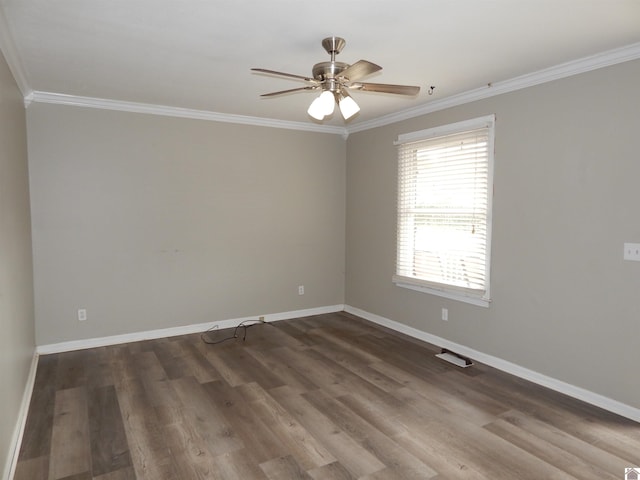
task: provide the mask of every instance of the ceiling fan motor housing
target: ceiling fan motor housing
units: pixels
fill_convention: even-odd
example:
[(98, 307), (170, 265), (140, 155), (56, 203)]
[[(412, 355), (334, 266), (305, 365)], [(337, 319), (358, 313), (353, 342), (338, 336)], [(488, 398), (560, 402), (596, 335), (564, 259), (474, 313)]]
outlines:
[(313, 77), (318, 81), (322, 82), (328, 79), (334, 79), (339, 76), (340, 73), (348, 68), (349, 64), (341, 62), (334, 62), (322, 62), (315, 64), (312, 70)]
[(322, 46), (331, 56), (331, 61), (327, 62), (321, 62), (314, 65), (312, 71), (313, 78), (322, 83), (322, 89), (330, 91), (334, 93), (338, 91), (340, 86), (336, 79), (342, 71), (346, 70), (350, 65), (346, 63), (335, 61), (335, 56), (340, 53), (346, 44), (345, 39), (338, 37), (329, 37), (322, 40)]

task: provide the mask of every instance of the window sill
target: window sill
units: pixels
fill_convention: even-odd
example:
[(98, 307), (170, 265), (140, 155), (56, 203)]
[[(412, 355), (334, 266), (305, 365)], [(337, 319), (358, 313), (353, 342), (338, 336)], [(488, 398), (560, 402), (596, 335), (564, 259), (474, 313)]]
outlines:
[(490, 306), (491, 300), (488, 298), (478, 296), (474, 296), (460, 292), (451, 290), (443, 290), (426, 286), (424, 285), (411, 283), (401, 277), (393, 276), (393, 282), (396, 286), (409, 289), (420, 292), (438, 296), (453, 300), (459, 301), (470, 304), (487, 308)]

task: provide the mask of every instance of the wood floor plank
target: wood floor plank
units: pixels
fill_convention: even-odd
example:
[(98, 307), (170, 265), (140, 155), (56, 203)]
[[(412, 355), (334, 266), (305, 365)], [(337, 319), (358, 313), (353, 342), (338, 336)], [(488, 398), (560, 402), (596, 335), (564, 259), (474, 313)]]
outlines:
[(446, 476), (460, 474), (460, 469), (495, 480), (510, 480), (514, 478), (521, 480), (538, 480), (542, 478), (552, 480), (574, 480), (571, 475), (523, 450), (486, 430), (471, 423), (457, 422), (450, 418), (446, 422), (436, 419), (431, 419), (427, 422), (413, 424), (408, 433), (395, 437), (396, 441), (433, 468), (439, 473)]
[(285, 347), (273, 349), (269, 352), (273, 358), (286, 368), (296, 371), (298, 375), (305, 377), (317, 388), (322, 386), (336, 384), (340, 379), (337, 373), (323, 364), (319, 364), (313, 359), (309, 357), (308, 353), (314, 351), (310, 349), (300, 350), (296, 350)]
[(339, 401), (350, 409), (362, 418), (368, 423), (387, 435), (392, 436), (398, 435), (406, 432), (406, 428), (398, 420), (401, 416), (402, 410), (399, 411), (387, 403), (378, 399), (372, 399), (354, 392), (353, 393), (336, 397)]
[(86, 385), (87, 376), (86, 371), (87, 360), (91, 352), (84, 349), (80, 351), (75, 351), (62, 353), (58, 355), (58, 362), (56, 370), (56, 378), (55, 391)]
[(377, 370), (370, 367), (373, 362), (379, 362), (378, 358), (371, 355), (364, 355), (349, 349), (345, 344), (329, 340), (312, 348), (313, 350), (341, 366), (366, 381), (388, 392), (392, 391), (403, 386), (402, 384), (390, 377)]
[(398, 480), (433, 480), (439, 477), (431, 475), (427, 472), (421, 472), (403, 465), (398, 465), (394, 467), (389, 467), (361, 478), (361, 480), (387, 480), (391, 479)]
[(228, 386), (225, 381), (208, 382), (203, 387), (218, 410), (222, 412), (226, 420), (241, 440), (245, 447), (243, 451), (245, 456), (249, 455), (258, 464), (273, 458), (287, 455), (286, 449), (281, 443), (278, 438), (264, 423), (256, 412), (242, 397), (235, 388)]
[(132, 467), (127, 467), (117, 470), (98, 476), (94, 476), (93, 480), (136, 480), (135, 471)]
[[(187, 450), (177, 443), (172, 445), (170, 454), (172, 461), (172, 465), (175, 470), (175, 479), (181, 479), (204, 480), (211, 478), (212, 466), (211, 459), (198, 444), (198, 440), (196, 440), (191, 449)], [(190, 426), (187, 424), (176, 423), (162, 428), (165, 433), (170, 434), (172, 429), (181, 430), (185, 431), (190, 430)], [(193, 437), (189, 435), (189, 439), (193, 441)]]
[(334, 396), (338, 397), (346, 395), (357, 396), (366, 400), (369, 404), (369, 408), (382, 410), (387, 417), (396, 417), (407, 408), (403, 401), (398, 399), (396, 395), (388, 392), (384, 390), (356, 375), (349, 372), (349, 376), (340, 379), (336, 384), (330, 385), (325, 388), (326, 392)]
[(216, 380), (221, 380), (221, 376), (203, 354), (196, 347), (193, 342), (199, 342), (195, 345), (201, 345), (197, 338), (191, 337), (182, 339), (177, 342), (181, 348), (183, 361), (186, 368), (186, 376), (193, 376), (200, 383), (210, 382)]
[[(182, 414), (184, 418), (183, 422), (171, 425), (175, 428), (179, 424), (187, 431), (190, 436), (189, 440), (184, 442), (186, 448), (192, 450), (187, 444), (196, 436), (204, 441), (205, 447), (199, 448), (214, 456), (244, 448), (244, 445), (224, 416), (213, 404), (201, 385), (191, 376), (170, 381), (182, 404)], [(196, 455), (201, 456), (199, 450)]]
[(433, 480), (541, 480), (610, 480), (623, 477), (625, 466), (640, 466), (640, 424), (479, 363), (464, 370), (435, 358), (438, 348), (343, 312), (255, 325), (247, 329), (247, 336), (215, 345), (205, 344), (197, 333), (40, 357), (15, 476), (15, 480), (257, 480), (290, 478), (380, 480), (424, 479)]
[(381, 361), (379, 357), (375, 355), (369, 350), (360, 346), (358, 337), (345, 337), (340, 330), (318, 329), (314, 329), (311, 334), (317, 339), (313, 346), (321, 348), (327, 345), (334, 345), (334, 348), (341, 348), (342, 352), (347, 352), (354, 357), (358, 357), (365, 365)]
[(437, 381), (431, 381), (414, 375), (387, 363), (377, 363), (372, 365), (373, 369), (398, 380), (406, 388), (420, 395), (429, 401), (438, 405), (449, 411), (455, 411), (457, 415), (463, 415), (470, 421), (482, 425), (510, 409), (508, 405), (486, 395), (465, 387), (461, 387), (461, 383), (454, 378), (449, 377), (450, 372), (438, 375)]
[(113, 370), (111, 363), (111, 357), (107, 347), (96, 347), (98, 348), (88, 350), (89, 355), (86, 360), (85, 368), (87, 380), (85, 384), (88, 389), (97, 388), (107, 386), (114, 385)]
[(262, 463), (260, 466), (270, 480), (312, 480), (312, 478), (305, 472), (291, 455), (286, 456), (273, 459), (267, 462)]
[(307, 473), (315, 480), (355, 480), (356, 478), (338, 462), (335, 462), (324, 466), (309, 470)]
[(127, 344), (127, 348), (130, 350), (131, 354), (135, 355), (140, 353), (152, 351), (154, 346), (155, 346), (156, 340), (141, 340), (143, 341), (138, 341)]
[[(608, 478), (607, 472), (621, 471), (630, 465), (630, 460), (623, 459), (571, 435), (554, 426), (529, 417), (517, 411), (511, 411), (502, 415), (493, 423), (485, 426), (486, 429), (507, 439), (511, 442), (523, 448), (549, 463), (562, 467), (567, 471), (571, 470), (575, 467), (580, 467), (581, 475), (585, 475), (590, 471), (596, 473), (592, 478)], [(565, 453), (564, 458), (569, 457), (571, 461), (559, 462), (555, 460), (558, 453)], [(588, 464), (589, 468), (583, 468)], [(570, 466), (567, 470), (566, 465)]]
[(229, 375), (224, 379), (232, 386), (237, 386), (245, 383), (256, 382), (267, 389), (283, 385), (282, 380), (275, 375), (252, 356), (246, 352), (244, 348), (234, 350), (228, 349), (220, 349), (217, 354), (218, 359), (225, 365), (225, 372), (233, 372), (233, 375)]
[(188, 367), (184, 362), (182, 349), (177, 342), (172, 342), (167, 339), (161, 339), (153, 344), (153, 351), (157, 359), (160, 363), (168, 379), (173, 379), (188, 375), (189, 371)]
[(133, 358), (138, 373), (138, 377), (149, 381), (166, 380), (168, 377), (165, 371), (152, 348), (151, 347), (147, 350), (143, 351), (134, 355)]
[(89, 415), (89, 424), (91, 444), (91, 455), (92, 475), (98, 476), (130, 466), (131, 462), (124, 426), (115, 387), (111, 386), (102, 387), (89, 389), (88, 395)]
[(268, 322), (252, 326), (247, 332), (246, 341), (244, 341), (244, 346), (256, 350), (268, 350), (279, 347), (284, 346), (291, 348), (304, 348), (308, 345), (297, 337), (289, 334), (286, 329), (281, 328), (280, 322)]
[(161, 429), (166, 422), (162, 422), (149, 397), (142, 378), (128, 378), (117, 383), (116, 388), (131, 460), (137, 480), (171, 480), (177, 478), (169, 449)]
[(131, 457), (137, 480), (174, 480), (178, 478), (175, 465), (161, 425), (157, 422), (151, 421), (149, 413), (143, 414), (133, 413), (126, 415), (125, 429)]
[(330, 391), (335, 396), (347, 394), (354, 391), (362, 392), (369, 396), (375, 397), (378, 401), (387, 401), (398, 407), (400, 402), (391, 395), (329, 358), (313, 349), (309, 349), (302, 351), (295, 351), (284, 347), (273, 351), (280, 361), (309, 378), (313, 383)]
[[(177, 396), (166, 372), (154, 349), (150, 349), (133, 356), (134, 361), (138, 362), (137, 367), (140, 373), (139, 378), (144, 392), (139, 391), (139, 385), (133, 385), (136, 397), (132, 398), (127, 398), (126, 401), (134, 401), (146, 403), (147, 411), (142, 414), (149, 416), (150, 414), (154, 419), (162, 424), (166, 424), (182, 420), (180, 413), (182, 405)], [(138, 411), (145, 407), (138, 402)], [(149, 405), (154, 409), (148, 409)]]
[(292, 345), (277, 345), (280, 346), (287, 346), (291, 348), (303, 348), (315, 345), (316, 343), (316, 338), (308, 333), (307, 329), (302, 326), (300, 321), (296, 319), (292, 320), (288, 320), (277, 322), (277, 329), (283, 332), (289, 337), (294, 339), (296, 343)]
[[(301, 395), (304, 399), (325, 415), (329, 417), (336, 426), (356, 440), (361, 441), (376, 432), (380, 432), (387, 436), (388, 434), (379, 429), (375, 423), (370, 423), (367, 416), (361, 416), (338, 399), (321, 390), (307, 393)], [(393, 429), (394, 435), (404, 431), (403, 429)]]
[(223, 480), (267, 480), (267, 477), (256, 461), (252, 450), (242, 449), (220, 455), (214, 458), (212, 473), (211, 478)]
[(346, 433), (336, 426), (330, 419), (302, 397), (285, 386), (270, 390), (271, 394), (275, 399), (281, 405), (303, 425), (305, 429), (325, 446), (345, 468), (353, 474), (356, 478), (384, 469), (385, 465)]
[(285, 409), (272, 397), (257, 384), (247, 384), (240, 390), (245, 396), (246, 400), (250, 402), (252, 407), (260, 417), (268, 428), (272, 431), (279, 441), (302, 468), (307, 470), (331, 463), (337, 460), (328, 449), (328, 446), (324, 445), (313, 436)]
[(315, 392), (311, 394), (303, 394), (302, 397), (330, 419), (340, 429), (356, 440), (365, 449), (384, 464), (386, 468), (368, 475), (374, 478), (421, 479), (436, 477), (437, 472), (414, 456), (403, 449), (390, 438), (360, 417), (337, 400), (322, 392)]
[(17, 462), (16, 469), (14, 475), (13, 480), (47, 480), (49, 477), (49, 463), (50, 459), (48, 454), (40, 457), (21, 459)]
[(319, 387), (309, 380), (308, 377), (278, 360), (278, 358), (273, 356), (273, 350), (258, 350), (248, 347), (246, 350), (248, 354), (252, 356), (266, 368), (274, 374), (282, 385), (287, 385), (300, 393), (317, 389)]
[(557, 426), (566, 432), (618, 457), (623, 458), (635, 465), (640, 465), (640, 430), (637, 423), (567, 396), (502, 372), (495, 371), (490, 375), (481, 375), (467, 386), (474, 389), (479, 387), (484, 394), (497, 396), (513, 410), (521, 411), (546, 423)]
[(156, 409), (148, 408), (153, 404), (145, 388), (143, 379), (137, 378), (132, 379), (127, 379), (117, 383), (115, 387), (122, 416), (125, 421), (125, 426), (131, 417), (138, 417), (150, 424), (156, 424), (160, 423)]
[[(199, 345), (199, 349), (220, 375), (229, 385), (236, 386), (252, 382), (251, 376), (247, 376), (245, 370), (236, 370), (234, 367), (234, 362), (231, 358), (230, 354), (225, 354), (225, 350), (233, 352), (238, 351), (238, 347), (230, 344), (222, 344), (214, 346), (208, 345)], [(235, 342), (236, 340), (231, 341)]]
[(145, 379), (142, 381), (149, 405), (153, 407), (153, 411), (158, 422), (165, 425), (175, 422), (182, 421), (182, 405), (173, 387), (172, 381), (168, 379), (159, 380)]
[(479, 426), (485, 425), (495, 419), (495, 415), (490, 414), (477, 407), (476, 405), (462, 401), (454, 395), (449, 394), (436, 387), (432, 386), (429, 388), (422, 388), (415, 390), (406, 387), (396, 391), (395, 395), (399, 399), (406, 405), (412, 407), (413, 411), (408, 413), (405, 417), (408, 424), (412, 423), (414, 415), (422, 419), (426, 414), (435, 417), (452, 417), (464, 420)]
[(392, 336), (384, 337), (377, 337), (373, 335), (365, 335), (357, 338), (360, 346), (378, 357), (383, 361), (422, 378), (435, 378), (434, 376), (445, 372), (452, 367), (439, 360), (435, 359), (433, 350), (427, 349), (420, 349), (411, 343)]
[(77, 474), (76, 474), (65, 477), (59, 480), (92, 480), (92, 476), (90, 472), (85, 472)]
[(109, 362), (112, 370), (112, 376), (115, 386), (130, 380), (134, 380), (139, 378), (139, 372), (132, 353), (129, 344), (123, 344), (108, 347), (108, 353), (110, 358)]
[(379, 332), (378, 327), (373, 324), (362, 319), (343, 312), (333, 312), (331, 313), (316, 315), (305, 318), (308, 322), (312, 329), (323, 329), (340, 331), (345, 336), (360, 336)]
[(49, 469), (49, 480), (59, 480), (70, 476), (91, 472), (91, 453), (87, 398), (86, 390), (83, 386), (69, 389), (58, 390), (56, 394)]
[(44, 355), (39, 357), (38, 366), (31, 399), (30, 406), (24, 431), (19, 458), (24, 459), (32, 459), (50, 455), (51, 439), (53, 423), (56, 385), (50, 380), (56, 377), (56, 372), (59, 359), (58, 355)]
[[(538, 437), (524, 428), (519, 427), (504, 419), (499, 419), (487, 425), (484, 428), (526, 451), (531, 453), (544, 461), (557, 467), (575, 477), (584, 480), (615, 480), (621, 477), (601, 469), (597, 464), (599, 462), (588, 461), (543, 439)], [(622, 472), (624, 467), (616, 466), (609, 471), (613, 472), (616, 468)], [(585, 453), (592, 449), (586, 448)], [(623, 460), (622, 465), (628, 465)]]

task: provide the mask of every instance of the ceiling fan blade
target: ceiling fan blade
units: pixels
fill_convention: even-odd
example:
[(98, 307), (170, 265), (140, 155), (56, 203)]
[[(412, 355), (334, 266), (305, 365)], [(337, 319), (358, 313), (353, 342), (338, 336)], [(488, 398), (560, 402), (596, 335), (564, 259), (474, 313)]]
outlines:
[(380, 66), (368, 61), (364, 60), (360, 60), (353, 64), (344, 70), (338, 75), (341, 77), (345, 77), (349, 79), (349, 81), (354, 81), (360, 78), (362, 78), (378, 71), (382, 69)]
[(252, 71), (263, 73), (287, 77), (292, 78), (299, 79), (315, 83), (318, 81), (312, 78), (293, 74), (259, 68), (251, 68)]
[(291, 89), (263, 94), (262, 93), (261, 97), (267, 97), (280, 95), (295, 92), (307, 90), (314, 90), (318, 88), (317, 86), (305, 86), (307, 87), (302, 87)]
[(420, 86), (394, 85), (390, 84), (368, 83), (358, 82), (349, 86), (348, 88), (365, 91), (386, 93), (408, 95), (417, 95), (420, 90)]

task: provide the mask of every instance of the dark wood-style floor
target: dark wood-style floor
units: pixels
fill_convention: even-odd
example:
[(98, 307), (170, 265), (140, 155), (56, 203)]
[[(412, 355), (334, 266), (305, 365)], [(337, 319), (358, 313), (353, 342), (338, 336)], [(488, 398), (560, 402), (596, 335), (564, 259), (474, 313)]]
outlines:
[[(15, 480), (250, 479), (509, 479), (624, 479), (625, 467), (640, 466), (640, 424), (620, 417), (482, 365), (463, 370), (434, 357), (436, 348), (385, 330), (344, 312), (249, 327), (246, 337), (214, 345), (206, 345), (197, 334), (41, 357), (16, 473)], [(215, 341), (229, 335), (229, 331), (214, 331), (209, 337)]]

